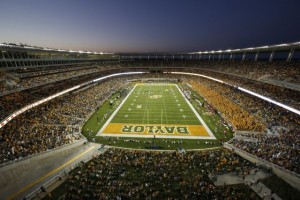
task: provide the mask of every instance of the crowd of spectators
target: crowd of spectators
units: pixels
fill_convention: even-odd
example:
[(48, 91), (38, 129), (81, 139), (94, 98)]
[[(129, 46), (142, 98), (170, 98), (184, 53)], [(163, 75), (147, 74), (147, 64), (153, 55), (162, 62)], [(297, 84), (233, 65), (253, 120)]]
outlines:
[[(231, 108), (230, 103), (226, 103), (226, 107), (224, 103), (226, 102), (223, 98), (227, 98), (230, 102), (238, 105), (245, 110), (268, 128), (269, 132), (251, 133), (243, 133), (243, 137), (237, 137), (229, 143), (242, 150), (252, 154), (262, 159), (270, 162), (289, 170), (299, 174), (300, 172), (299, 165), (300, 159), (299, 152), (300, 148), (299, 144), (300, 140), (300, 117), (296, 114), (288, 111), (280, 107), (239, 91), (232, 87), (200, 77), (186, 77), (182, 76), (181, 79), (186, 80), (192, 85), (195, 90), (202, 88), (199, 92), (206, 100), (222, 112), (224, 117), (234, 124), (235, 120), (230, 120), (230, 114)], [(236, 123), (241, 124), (242, 119), (244, 118), (238, 117)], [(238, 112), (234, 112), (231, 117), (238, 116)], [(250, 122), (252, 117), (246, 121)], [(224, 105), (224, 109), (221, 108)]]
[[(268, 97), (296, 108), (300, 109), (300, 95), (298, 95), (300, 86), (300, 63), (296, 62), (291, 62), (291, 63), (279, 61), (270, 62), (230, 61), (205, 61), (200, 61), (143, 61), (123, 63), (123, 65), (127, 67), (133, 66), (148, 67), (156, 67), (164, 69), (164, 71), (181, 71), (198, 73), (218, 78), (231, 84), (246, 88)], [(287, 87), (286, 84), (293, 84), (293, 88)], [(265, 80), (269, 80), (267, 84)], [(282, 84), (278, 84), (281, 80)]]
[(50, 84), (46, 86), (45, 85), (39, 86), (35, 88), (27, 90), (24, 90), (1, 96), (0, 101), (0, 120), (2, 120), (10, 114), (11, 114), (15, 111), (31, 103), (36, 102), (36, 101), (54, 94), (63, 90), (96, 78), (107, 75), (114, 72), (119, 72), (119, 70), (115, 70), (117, 71), (109, 72), (101, 72), (84, 75), (77, 77), (67, 79), (67, 80), (55, 82), (54, 84)]
[(299, 91), (297, 91), (283, 87), (265, 83), (258, 81), (244, 78), (234, 75), (230, 75), (218, 72), (209, 71), (205, 70), (194, 70), (195, 72), (206, 75), (216, 78), (220, 79), (228, 83), (242, 87), (258, 93), (259, 94), (263, 95), (272, 99), (288, 105), (298, 109), (300, 109), (300, 100)]
[[(174, 78), (189, 84), (206, 99), (209, 104), (223, 116), (236, 130), (258, 131), (262, 134), (258, 136), (259, 140), (248, 141), (242, 138), (233, 140), (232, 144), (237, 147), (280, 166), (299, 173), (297, 166), (299, 162), (299, 147), (297, 143), (299, 139), (300, 116), (270, 103), (239, 91), (232, 87), (200, 77), (165, 74), (148, 74), (147, 77)], [(78, 126), (87, 115), (92, 112), (114, 87), (119, 87), (124, 83), (124, 79), (114, 79), (100, 84), (83, 91), (65, 96), (31, 110), (19, 116), (2, 129), (0, 131), (1, 158), (0, 163), (29, 155), (65, 144), (81, 138), (77, 133)], [(203, 61), (203, 65), (198, 62), (163, 62), (157, 65), (169, 69), (177, 67), (184, 67), (186, 71), (200, 73), (224, 80), (234, 85), (242, 85), (242, 86), (298, 108), (300, 100), (297, 92), (281, 87), (267, 84), (257, 81), (263, 73), (277, 72), (271, 77), (286, 80), (283, 76), (296, 76), (299, 69), (294, 69), (296, 65), (282, 63), (266, 64), (257, 63), (252, 65), (262, 66), (261, 71), (254, 73), (260, 67), (253, 67), (253, 69), (245, 69), (249, 74), (240, 72), (251, 63), (240, 64), (236, 62), (227, 62), (229, 71), (220, 70), (227, 66), (223, 61), (219, 62), (215, 61), (215, 65)], [(0, 119), (3, 119), (16, 110), (28, 104), (55, 93), (100, 76), (103, 76), (112, 72), (99, 72), (81, 76), (63, 81), (44, 87), (38, 87), (34, 90), (22, 91), (3, 96), (0, 100)], [(145, 67), (155, 65), (155, 63), (126, 63), (123, 67), (140, 66)], [(276, 76), (280, 69), (272, 66), (284, 64), (288, 66), (282, 69), (285, 74)], [(266, 129), (272, 130), (272, 135), (264, 133)], [(47, 81), (52, 81), (52, 73)], [(222, 72), (231, 73), (231, 77)], [(66, 73), (77, 73), (77, 71), (71, 71)], [(132, 77), (140, 79), (141, 75)]]
[(110, 148), (104, 153), (93, 159), (89, 162), (75, 169), (70, 175), (65, 185), (65, 191), (59, 199), (229, 199), (259, 199), (259, 197), (252, 191), (248, 185), (243, 184), (231, 186), (224, 185), (215, 187), (213, 177), (217, 175), (231, 172), (235, 172), (245, 177), (255, 166), (249, 162), (234, 154), (228, 150), (223, 149), (203, 152), (197, 151), (180, 152), (142, 151), (115, 149)]
[(80, 65), (76, 66), (58, 66), (60, 67), (55, 66), (36, 68), (25, 68), (17, 69), (12, 72), (16, 77), (22, 78), (26, 78), (38, 76), (47, 75), (52, 74), (69, 72), (74, 71), (86, 70), (98, 67), (101, 67), (98, 65)]
[(0, 95), (3, 92), (7, 91), (8, 89), (11, 90), (15, 89), (18, 87), (12, 84), (11, 83), (15, 80), (11, 80), (13, 79), (5, 73), (0, 71)]
[(3, 72), (0, 71), (0, 80), (4, 79), (4, 77), (5, 77)]
[[(206, 87), (208, 92), (214, 92), (222, 98), (227, 98), (230, 102), (240, 106), (240, 107), (259, 120), (259, 121), (264, 123), (268, 129), (278, 126), (284, 127), (288, 129), (294, 129), (300, 125), (300, 118), (297, 114), (293, 113), (273, 104), (267, 102), (263, 100), (247, 94), (240, 91), (233, 87), (203, 78), (197, 77), (187, 76), (189, 77), (182, 77), (183, 80), (187, 80), (187, 82), (192, 82), (197, 84), (201, 87)], [(212, 101), (216, 101), (213, 98)], [(205, 97), (205, 94), (202, 95)]]
[[(281, 77), (283, 73), (287, 77), (295, 77), (300, 79), (298, 71), (299, 71), (298, 63), (274, 62), (270, 63), (262, 62), (242, 62), (236, 61), (232, 62), (224, 61), (175, 61), (177, 62), (169, 61), (163, 62), (133, 62), (115, 63), (103, 64), (93, 68), (81, 67), (83, 68), (77, 67), (75, 71), (71, 71), (67, 68), (46, 70), (42, 71), (42, 75), (39, 75), (41, 71), (30, 73), (38, 76), (32, 76), (27, 79), (21, 79), (21, 83), (18, 83), (20, 87), (31, 87), (56, 81), (63, 80), (73, 77), (83, 76), (85, 74), (93, 74), (95, 69), (100, 75), (102, 71), (113, 69), (120, 69), (136, 67), (161, 67), (167, 70), (175, 71), (173, 69), (199, 73), (211, 76), (217, 78), (219, 78), (234, 85), (238, 85), (259, 93), (268, 97), (296, 108), (300, 109), (300, 99), (299, 92), (287, 88), (269, 84), (258, 81), (258, 77), (254, 79), (251, 74), (261, 74), (259, 70), (265, 72), (279, 74)], [(12, 87), (9, 89), (17, 89)], [(54, 74), (53, 71), (57, 71)]]
[(257, 140), (249, 140), (242, 138), (235, 138), (229, 143), (242, 150), (252, 154), (264, 160), (268, 161), (298, 174), (300, 174), (300, 158), (299, 154), (300, 150), (300, 129), (291, 130), (287, 132), (287, 131), (283, 129), (276, 135), (271, 135), (265, 134), (257, 135)]
[(70, 94), (52, 101), (29, 111), (17, 117), (0, 130), (0, 144), (1, 146), (0, 163), (2, 163), (22, 157), (30, 155), (60, 146), (82, 138), (79, 132), (79, 126), (82, 121), (101, 104), (102, 101), (116, 88), (121, 86), (125, 80), (118, 78), (109, 80), (91, 87), (86, 90), (76, 93)]
[[(231, 144), (240, 149), (259, 157), (260, 158), (297, 173), (299, 173), (299, 138), (300, 117), (296, 114), (270, 103), (242, 92), (233, 87), (203, 78), (191, 76), (175, 75), (182, 81), (189, 84), (204, 97), (211, 106), (222, 114), (223, 117), (239, 131), (243, 130), (252, 131), (261, 131), (258, 133), (256, 132), (244, 133), (243, 137), (238, 137), (231, 142)], [(246, 129), (241, 127), (245, 126), (245, 118), (250, 128)], [(246, 111), (247, 118), (239, 116)], [(257, 129), (257, 127), (263, 127), (264, 129)], [(238, 109), (233, 112), (233, 107)]]
[(61, 73), (49, 74), (41, 76), (37, 76), (20, 80), (19, 85), (24, 88), (31, 87), (36, 85), (43, 84), (49, 82), (58, 81), (63, 79), (67, 79), (73, 77), (79, 76), (87, 74), (95, 73), (99, 71), (101, 71), (97, 68), (93, 68), (89, 69), (81, 70), (65, 72)]
[(41, 152), (60, 146), (71, 143), (84, 137), (78, 132), (84, 120), (90, 116), (102, 103), (108, 97), (116, 90), (125, 84), (126, 80), (137, 78), (134, 74), (132, 76), (128, 76), (111, 79), (92, 85), (77, 92), (74, 92), (48, 102), (30, 110), (18, 116), (0, 130), (0, 164)]
[[(20, 90), (27, 88), (34, 87), (41, 85), (50, 84), (48, 83), (69, 79), (75, 77), (79, 77), (85, 75), (97, 73), (102, 72), (106, 70), (104, 66), (96, 66), (88, 68), (86, 67), (80, 68), (76, 68), (76, 70), (56, 69), (58, 70), (47, 70), (43, 71), (31, 72), (29, 76), (27, 73), (27, 77), (20, 78), (18, 82), (16, 82), (14, 86), (10, 86), (2, 85), (0, 88), (0, 94), (3, 93), (15, 90), (17, 89)], [(22, 77), (22, 74), (18, 75)]]
[(300, 63), (296, 61), (292, 62), (280, 61), (275, 61), (271, 62), (261, 61), (256, 62), (252, 61), (236, 61), (208, 60), (173, 60), (167, 60), (163, 61), (143, 61), (129, 62), (122, 64), (128, 67), (129, 66), (157, 67), (164, 68), (175, 69), (173, 68), (197, 69), (201, 68), (224, 73), (235, 75), (246, 78), (246, 79), (259, 80), (263, 77), (267, 77), (271, 79), (300, 84), (300, 76), (299, 78), (300, 70)]
[(0, 70), (0, 92), (3, 90), (2, 87), (3, 89), (6, 83), (5, 82), (5, 77), (4, 72), (3, 74)]
[(222, 113), (222, 116), (229, 121), (235, 130), (248, 131), (254, 131), (261, 132), (265, 130), (265, 125), (251, 115), (245, 110), (238, 105), (233, 102), (229, 99), (221, 95), (217, 92), (208, 87), (206, 87), (201, 81), (200, 83), (194, 80), (190, 79), (189, 83), (193, 88), (196, 91), (204, 98), (217, 110)]
[(229, 74), (238, 75), (245, 78), (250, 78), (256, 80), (258, 80), (263, 77), (267, 77), (271, 79), (300, 84), (300, 76), (299, 78), (300, 70), (300, 63), (298, 62), (275, 61), (271, 62), (248, 62), (236, 61), (232, 62), (222, 61), (210, 62), (206, 62), (207, 69), (215, 70), (220, 72), (224, 72)]

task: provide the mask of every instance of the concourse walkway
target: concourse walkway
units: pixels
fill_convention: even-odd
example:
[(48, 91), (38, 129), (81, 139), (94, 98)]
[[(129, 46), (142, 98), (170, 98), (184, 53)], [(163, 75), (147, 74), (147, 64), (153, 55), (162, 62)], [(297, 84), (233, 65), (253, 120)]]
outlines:
[(251, 170), (250, 174), (246, 176), (244, 180), (243, 179), (241, 175), (236, 175), (236, 173), (234, 172), (229, 173), (217, 176), (217, 178), (214, 184), (217, 186), (224, 185), (224, 184), (228, 185), (241, 184), (245, 184), (249, 185), (255, 193), (263, 199), (268, 200), (272, 197), (276, 200), (281, 200), (281, 198), (275, 194), (276, 193), (271, 194), (271, 190), (265, 185), (261, 182), (256, 180), (260, 180), (272, 176), (273, 174), (265, 172), (264, 170), (261, 170), (257, 168)]
[(45, 153), (46, 155), (34, 157), (23, 161), (0, 168), (0, 199), (22, 199), (25, 197), (30, 198), (34, 191), (40, 191), (41, 186), (56, 178), (68, 171), (72, 169), (81, 162), (85, 162), (89, 160), (94, 156), (98, 155), (106, 149), (101, 148), (101, 144), (91, 143), (81, 143), (72, 148), (68, 147), (65, 150), (61, 148), (58, 152), (54, 151), (56, 150)]

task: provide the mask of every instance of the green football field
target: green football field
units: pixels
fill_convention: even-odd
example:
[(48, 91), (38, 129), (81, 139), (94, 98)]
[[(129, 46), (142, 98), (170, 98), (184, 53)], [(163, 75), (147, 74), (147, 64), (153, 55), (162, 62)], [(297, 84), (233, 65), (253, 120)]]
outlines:
[(134, 89), (130, 95), (119, 110), (111, 122), (114, 123), (121, 123), (146, 124), (176, 124), (199, 125), (201, 124), (195, 114), (187, 103), (175, 84), (138, 84)]
[(145, 84), (141, 83), (136, 85), (106, 122), (97, 135), (104, 136), (142, 137), (153, 137), (154, 134), (162, 138), (166, 137), (183, 138), (215, 138), (202, 119), (184, 96), (177, 84), (151, 83)]

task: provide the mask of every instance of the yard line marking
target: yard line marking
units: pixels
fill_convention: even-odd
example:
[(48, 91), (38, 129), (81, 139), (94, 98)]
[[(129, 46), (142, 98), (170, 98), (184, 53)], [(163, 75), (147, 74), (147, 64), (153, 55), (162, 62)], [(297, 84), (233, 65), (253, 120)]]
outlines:
[[(163, 100), (165, 113), (166, 123), (168, 124), (167, 112), (166, 109), (165, 100), (165, 96), (163, 93)], [(170, 87), (169, 85), (168, 87)]]
[(162, 126), (162, 122), (163, 112), (163, 108), (161, 111), (161, 124)]
[[(172, 93), (169, 93), (162, 91), (162, 84), (146, 84), (144, 85), (138, 85), (139, 87), (134, 87), (130, 92), (126, 98), (128, 98), (124, 104), (120, 106), (119, 110), (116, 114), (106, 126), (102, 129), (101, 136), (117, 136), (118, 134), (123, 137), (127, 134), (127, 130), (131, 129), (129, 123), (136, 124), (139, 126), (144, 126), (154, 124), (162, 125), (164, 122), (165, 124), (172, 123), (179, 123), (184, 126), (194, 125), (197, 124), (201, 125), (201, 128), (194, 128), (190, 130), (195, 133), (206, 132), (205, 139), (214, 139), (215, 137), (209, 134), (205, 127), (205, 123), (200, 123), (202, 122), (197, 115), (193, 108), (183, 94), (179, 85), (173, 84), (168, 86), (167, 88), (171, 88)], [(128, 106), (134, 98), (136, 100), (135, 105), (143, 104), (143, 109), (139, 110), (133, 109), (130, 113), (130, 117), (124, 119), (124, 115), (128, 114)], [(162, 95), (162, 99), (156, 102), (158, 100), (148, 98), (154, 95)], [(135, 98), (132, 92), (135, 93), (138, 89), (141, 94), (139, 98)], [(116, 127), (114, 123), (118, 123), (119, 122), (123, 122), (122, 125)], [(181, 109), (185, 111), (184, 113), (179, 111)]]
[(133, 92), (137, 85), (135, 85), (131, 91), (129, 93), (123, 100), (119, 106), (118, 107), (109, 118), (102, 127), (96, 135), (97, 136), (101, 135), (101, 134), (107, 125), (110, 123), (114, 116), (115, 116), (122, 106), (126, 101), (132, 92)]
[(214, 135), (204, 121), (200, 116), (193, 106), (191, 104), (185, 97), (183, 93), (178, 86), (177, 84), (176, 86), (178, 90), (181, 94), (192, 110), (197, 117), (205, 128), (208, 133), (211, 137), (211, 138), (216, 139)]
[[(149, 109), (148, 108), (148, 103), (151, 92), (151, 85), (152, 87), (151, 83), (150, 86), (148, 96), (146, 102), (146, 104), (145, 109), (146, 109)], [(146, 110), (145, 111), (143, 115), (143, 118), (142, 123), (144, 123), (145, 114), (148, 114), (146, 113), (147, 111)], [(146, 115), (146, 117), (147, 117), (147, 116)]]

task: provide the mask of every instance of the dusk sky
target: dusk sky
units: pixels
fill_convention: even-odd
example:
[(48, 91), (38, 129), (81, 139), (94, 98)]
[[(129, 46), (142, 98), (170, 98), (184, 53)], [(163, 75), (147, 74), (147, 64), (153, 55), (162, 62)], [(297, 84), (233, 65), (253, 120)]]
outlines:
[(79, 50), (110, 52), (187, 52), (205, 50), (215, 50), (233, 48), (239, 48), (300, 41), (300, 0), (256, 0), (250, 1), (238, 0), (234, 1), (226, 0), (213, 1), (191, 0), (108, 0), (104, 1), (94, 0), (0, 0), (0, 42), (25, 43), (45, 47)]

